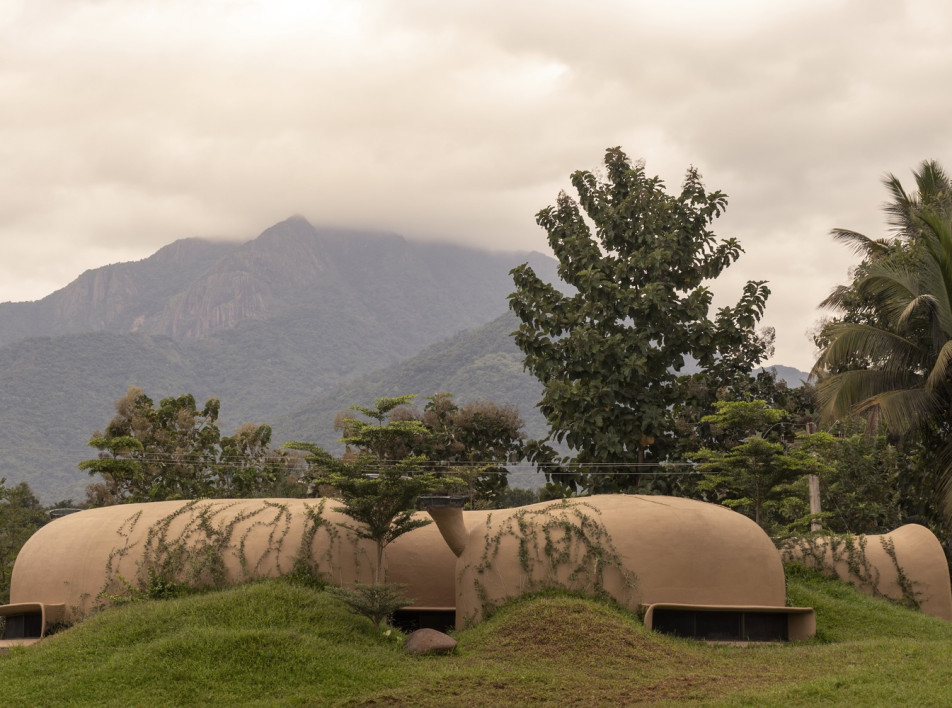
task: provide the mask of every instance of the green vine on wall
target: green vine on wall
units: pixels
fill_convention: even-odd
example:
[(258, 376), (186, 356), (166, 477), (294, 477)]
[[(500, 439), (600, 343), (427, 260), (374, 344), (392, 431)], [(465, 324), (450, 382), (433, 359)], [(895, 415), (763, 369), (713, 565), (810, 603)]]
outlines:
[[(304, 525), (299, 544), (287, 566), (283, 563), (294, 514), (286, 503), (264, 500), (255, 506), (234, 514), (234, 507), (247, 502), (213, 502), (196, 500), (185, 503), (150, 526), (135, 542), (131, 540), (142, 515), (141, 510), (130, 516), (116, 531), (124, 542), (111, 551), (107, 559), (106, 582), (97, 597), (100, 605), (145, 598), (161, 598), (198, 590), (222, 588), (226, 585), (253, 580), (268, 575), (288, 575), (316, 586), (324, 586), (320, 560), (330, 565), (333, 545), (339, 537), (337, 529), (324, 518), (324, 500), (313, 506), (304, 504)], [(125, 578), (119, 571), (120, 562), (135, 549), (139, 551), (133, 578)], [(248, 552), (248, 539), (260, 534), (267, 538), (264, 548), (253, 559)], [(314, 557), (316, 535), (322, 528), (328, 539), (323, 560)], [(236, 556), (239, 571), (234, 575), (229, 574), (228, 555)], [(245, 526), (236, 539), (236, 530), (240, 525)]]
[(833, 578), (841, 578), (836, 567), (842, 564), (847, 568), (847, 577), (843, 579), (859, 587), (866, 587), (875, 596), (913, 608), (920, 609), (919, 593), (915, 588), (915, 584), (907, 575), (898, 561), (893, 539), (884, 535), (879, 538), (882, 548), (891, 561), (896, 572), (896, 580), (900, 590), (900, 597), (893, 597), (881, 591), (881, 571), (870, 563), (867, 554), (868, 540), (865, 535), (846, 534), (842, 535), (828, 534), (824, 535), (794, 537), (784, 540), (780, 550), (784, 562), (799, 562), (816, 569)]
[[(484, 617), (489, 615), (499, 603), (512, 598), (493, 601), (482, 578), (492, 571), (506, 539), (516, 540), (519, 565), (525, 576), (521, 592), (533, 592), (553, 588), (562, 588), (606, 599), (612, 598), (605, 588), (605, 573), (610, 570), (616, 572), (627, 595), (636, 587), (636, 577), (625, 566), (604, 525), (599, 518), (600, 511), (588, 503), (562, 500), (542, 509), (523, 509), (504, 519), (496, 530), (492, 531), (492, 514), (487, 519), (487, 534), (479, 560), (472, 566), (475, 588)], [(615, 601), (624, 602), (627, 598), (613, 597)]]

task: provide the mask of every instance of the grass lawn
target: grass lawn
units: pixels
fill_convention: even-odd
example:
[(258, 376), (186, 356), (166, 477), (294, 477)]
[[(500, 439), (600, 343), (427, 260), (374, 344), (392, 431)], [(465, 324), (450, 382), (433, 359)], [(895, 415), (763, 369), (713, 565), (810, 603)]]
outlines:
[(452, 657), (414, 657), (403, 654), (399, 632), (375, 633), (369, 621), (349, 614), (333, 596), (281, 581), (260, 582), (220, 592), (170, 600), (138, 603), (108, 610), (34, 646), (0, 656), (0, 700), (4, 706), (310, 705), (503, 706), (538, 705), (565, 706), (625, 705), (638, 703), (720, 705), (948, 705), (952, 696), (952, 624), (857, 593), (849, 586), (802, 571), (787, 579), (790, 603), (816, 607), (819, 632), (814, 641), (787, 645), (716, 646), (649, 633), (631, 613), (590, 600), (561, 595), (538, 596), (511, 603), (481, 625), (458, 634), (459, 647)]

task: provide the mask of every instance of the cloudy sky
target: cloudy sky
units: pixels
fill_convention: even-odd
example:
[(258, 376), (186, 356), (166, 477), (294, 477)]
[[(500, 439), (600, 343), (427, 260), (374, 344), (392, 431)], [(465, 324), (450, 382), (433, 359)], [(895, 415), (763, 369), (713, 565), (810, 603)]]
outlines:
[(574, 169), (597, 169), (606, 147), (618, 145), (675, 189), (688, 165), (699, 167), (709, 188), (725, 190), (731, 202), (716, 231), (739, 238), (747, 253), (716, 284), (725, 305), (748, 279), (767, 279), (773, 292), (764, 323), (777, 329), (776, 362), (808, 369), (814, 353), (808, 334), (820, 316), (815, 304), (845, 276), (854, 257), (827, 237), (831, 227), (847, 227), (881, 235), (882, 176), (889, 171), (905, 180), (923, 158), (951, 166), (952, 4), (939, 0), (826, 0), (616, 1), (380, 0), (0, 0), (0, 301), (37, 299), (66, 284), (87, 268), (145, 257), (175, 239), (192, 236), (246, 240), (294, 213), (315, 224), (393, 230), (415, 240), (450, 240), (494, 248), (547, 250), (544, 233), (534, 224), (534, 213), (554, 200)]

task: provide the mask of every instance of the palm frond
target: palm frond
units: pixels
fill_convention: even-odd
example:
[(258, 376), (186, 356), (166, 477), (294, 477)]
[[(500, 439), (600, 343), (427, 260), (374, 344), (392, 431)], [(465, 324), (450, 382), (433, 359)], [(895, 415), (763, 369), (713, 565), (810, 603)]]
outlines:
[(926, 209), (940, 212), (947, 211), (952, 204), (952, 185), (948, 176), (939, 164), (933, 160), (926, 160), (921, 163), (918, 171), (914, 173), (917, 185), (920, 205)]
[(942, 347), (936, 357), (935, 362), (926, 380), (926, 388), (931, 391), (947, 385), (950, 380), (950, 366), (952, 366), (952, 340), (948, 340)]
[(889, 252), (892, 241), (884, 239), (873, 239), (858, 232), (846, 229), (835, 228), (831, 230), (831, 237), (839, 243), (846, 246), (856, 255), (866, 258), (875, 259)]
[(936, 316), (939, 304), (935, 296), (927, 293), (912, 298), (905, 304), (897, 319), (897, 324), (900, 329), (906, 328), (913, 317), (924, 314), (932, 318)]
[(823, 333), (830, 341), (826, 348), (822, 351), (810, 375), (821, 378), (828, 372), (856, 365), (859, 362), (869, 362), (878, 367), (887, 366), (894, 369), (921, 368), (923, 354), (916, 343), (895, 332), (871, 325), (859, 323), (835, 322), (824, 327)]
[(898, 238), (907, 238), (915, 229), (915, 214), (918, 201), (915, 197), (907, 194), (898, 178), (891, 174), (887, 174), (883, 179), (883, 183), (892, 196), (891, 200), (883, 205), (883, 209), (887, 216), (887, 222)]
[(829, 295), (820, 303), (818, 307), (826, 309), (836, 310), (845, 309), (846, 303), (846, 298), (853, 292), (850, 287), (843, 285), (839, 285), (833, 289)]
[(816, 394), (821, 416), (825, 421), (831, 421), (863, 411), (867, 411), (873, 407), (872, 399), (887, 392), (923, 386), (921, 378), (902, 370), (864, 369), (857, 369), (832, 374), (818, 381), (816, 385)]
[(933, 393), (921, 387), (887, 391), (866, 400), (862, 405), (856, 409), (860, 412), (874, 406), (878, 408), (883, 421), (891, 432), (902, 435), (919, 428), (927, 422), (936, 413), (938, 400)]

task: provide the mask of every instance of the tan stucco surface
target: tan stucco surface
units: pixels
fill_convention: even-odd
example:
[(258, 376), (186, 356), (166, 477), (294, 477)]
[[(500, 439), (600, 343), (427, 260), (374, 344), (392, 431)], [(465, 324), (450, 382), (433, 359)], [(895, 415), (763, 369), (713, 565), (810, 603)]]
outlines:
[[(488, 609), (531, 590), (559, 586), (586, 592), (597, 591), (598, 584), (620, 603), (635, 610), (641, 606), (659, 602), (698, 605), (784, 606), (785, 582), (780, 556), (770, 539), (753, 521), (724, 507), (682, 498), (628, 495), (600, 495), (495, 512), (481, 524), (471, 524), (467, 518), (468, 540), (457, 562), (457, 627), (477, 623)], [(575, 527), (586, 529), (601, 549), (591, 549), (591, 541), (581, 540)]]
[[(185, 571), (181, 578), (188, 582), (233, 584), (257, 577), (271, 577), (289, 572), (302, 554), (302, 538), (322, 500), (277, 499), (269, 500), (205, 500), (197, 502), (176, 501), (125, 505), (88, 510), (62, 517), (44, 526), (26, 542), (16, 561), (11, 581), (11, 603), (34, 602), (65, 605), (68, 619), (83, 616), (103, 601), (103, 594), (123, 594), (147, 576), (147, 567), (170, 557), (179, 540), (194, 552), (210, 547), (208, 529), (230, 538), (216, 550), (222, 561), (223, 574), (215, 577), (209, 572)], [(390, 581), (405, 584), (415, 606), (453, 608), (455, 596), (453, 570), (456, 559), (433, 523), (397, 540), (388, 548), (383, 565)], [(351, 520), (335, 510), (339, 503), (326, 499), (320, 515), (325, 522), (314, 534), (306, 558), (331, 583), (370, 582), (374, 551), (369, 541), (359, 540), (339, 523), (350, 524)], [(485, 513), (471, 512), (480, 519)]]
[[(783, 550), (785, 560), (800, 562), (810, 567), (817, 567), (855, 586), (864, 593), (885, 597), (901, 602), (909, 600), (910, 592), (924, 613), (952, 622), (952, 587), (946, 558), (940, 543), (930, 530), (918, 524), (908, 524), (887, 534), (849, 537), (819, 537), (812, 540), (788, 544)], [(906, 579), (906, 589), (900, 582), (900, 568)], [(888, 551), (893, 548), (894, 556)]]
[[(753, 521), (724, 507), (686, 499), (654, 496), (604, 495), (495, 511), (435, 511), (459, 556), (452, 551), (435, 523), (416, 530), (391, 543), (384, 558), (386, 578), (404, 584), (415, 608), (457, 609), (457, 625), (464, 626), (482, 619), (485, 610), (532, 590), (555, 586), (609, 595), (634, 610), (656, 603), (716, 606), (782, 607), (785, 603), (784, 577), (779, 554), (768, 537)], [(65, 605), (66, 620), (74, 619), (148, 581), (149, 568), (173, 569), (179, 582), (225, 585), (288, 573), (303, 559), (333, 585), (371, 581), (373, 546), (341, 526), (352, 524), (332, 500), (273, 499), (269, 500), (212, 500), (126, 505), (84, 511), (57, 519), (39, 530), (20, 551), (12, 576), (11, 601)], [(210, 565), (193, 562), (204, 558), (221, 559)]]

